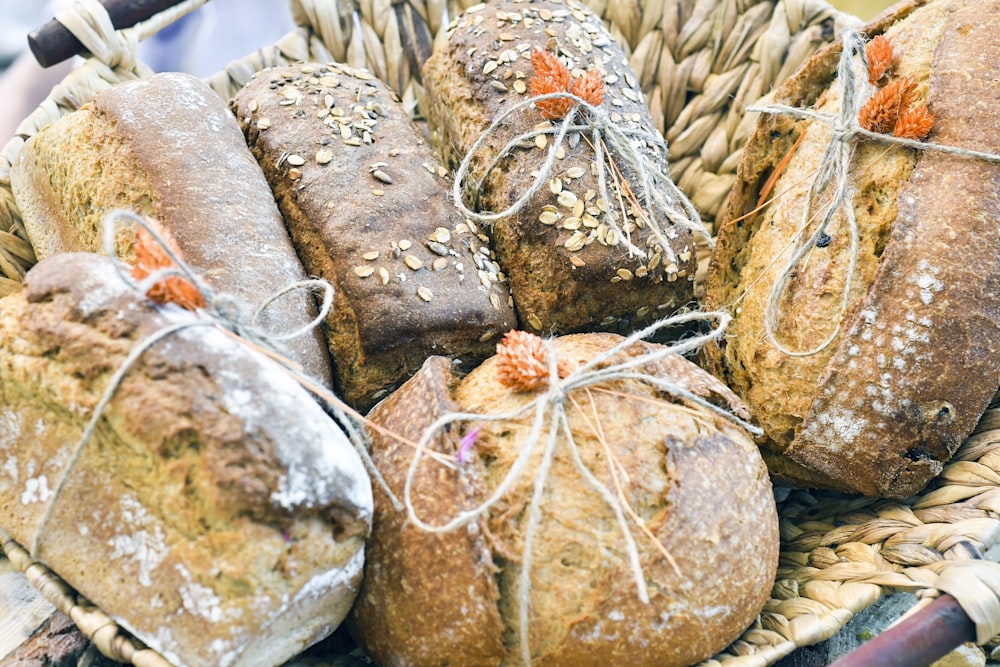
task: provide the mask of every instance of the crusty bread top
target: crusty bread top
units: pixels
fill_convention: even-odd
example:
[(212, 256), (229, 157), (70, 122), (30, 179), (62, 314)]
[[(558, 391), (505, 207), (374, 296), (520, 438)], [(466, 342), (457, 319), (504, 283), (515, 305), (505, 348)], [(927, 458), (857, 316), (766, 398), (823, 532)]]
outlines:
[[(237, 123), (223, 101), (203, 82), (187, 74), (165, 73), (116, 85), (100, 92), (88, 104), (46, 128), (26, 143), (12, 166), (11, 183), (28, 232), (40, 258), (67, 251), (101, 251), (101, 235), (106, 214), (121, 207), (156, 218), (172, 234), (188, 262), (203, 274), (216, 290), (239, 297), (254, 309), (270, 294), (305, 277), (265, 178), (247, 147)], [(291, 294), (277, 301), (265, 311), (260, 323), (269, 331), (284, 332), (300, 328), (315, 316), (315, 302), (309, 294)], [(304, 365), (308, 373), (328, 384), (332, 380), (328, 356), (318, 331), (286, 343), (296, 361)], [(118, 256), (131, 258), (131, 233), (119, 235)]]
[[(529, 643), (536, 665), (644, 665), (670, 667), (693, 664), (718, 652), (739, 635), (758, 613), (771, 588), (778, 555), (777, 516), (765, 467), (752, 440), (742, 429), (714, 414), (630, 378), (572, 391), (564, 404), (583, 466), (614, 494), (617, 488), (609, 462), (612, 458), (624, 498), (677, 563), (680, 577), (657, 547), (629, 520), (652, 603), (640, 603), (619, 524), (608, 503), (580, 471), (561, 430), (545, 485), (540, 522), (534, 537), (530, 598)], [(362, 592), (354, 612), (364, 646), (385, 665), (473, 664), (520, 665), (518, 585), (530, 504), (548, 425), (523, 474), (489, 512), (469, 527), (438, 535), (423, 534), (376, 493), (376, 516)], [(439, 436), (429, 446), (453, 455), (462, 433), (481, 425), (467, 463), (455, 470), (427, 458), (418, 468), (413, 489), (419, 517), (440, 526), (495, 491), (525, 446), (535, 412), (531, 409), (521, 418), (466, 423)], [(419, 374), (368, 415), (383, 426), (405, 426), (407, 438), (416, 439), (442, 410), (501, 414), (521, 408), (545, 391), (516, 392), (501, 384), (496, 356), (459, 381), (440, 359), (430, 359)], [(738, 411), (741, 402), (719, 382), (684, 359), (671, 356), (641, 370)], [(372, 454), (391, 487), (400, 492), (414, 454), (411, 448), (390, 438), (376, 436)], [(598, 333), (566, 336), (553, 340), (560, 358), (579, 364), (623, 341), (619, 335)], [(612, 364), (655, 349), (642, 342), (612, 360)], [(482, 631), (466, 636), (469, 622), (479, 623)], [(447, 566), (455, 575), (438, 575)]]
[[(850, 302), (842, 318), (838, 310), (846, 273), (848, 232), (842, 221), (830, 227), (830, 244), (814, 249), (794, 273), (783, 296), (776, 336), (791, 349), (810, 349), (840, 325), (832, 346), (810, 357), (785, 356), (764, 339), (767, 296), (790, 254), (789, 239), (802, 224), (806, 188), (831, 133), (822, 124), (765, 116), (749, 142), (740, 171), (740, 184), (729, 199), (706, 287), (706, 307), (731, 307), (736, 315), (724, 345), (705, 349), (710, 366), (748, 401), (769, 437), (765, 445), (769, 466), (783, 481), (877, 495), (908, 496), (936, 474), (971, 429), (997, 387), (1000, 331), (996, 291), (984, 277), (1000, 271), (997, 191), (1000, 169), (980, 161), (865, 142), (856, 147), (851, 177), (860, 243)], [(900, 6), (867, 29), (868, 35), (885, 31), (896, 43), (895, 75), (915, 77), (919, 94), (936, 118), (929, 142), (994, 152), (1000, 149), (1000, 115), (982, 101), (1000, 94), (990, 77), (968, 77), (966, 71), (991, 71), (990, 57), (995, 57), (996, 3), (945, 0)], [(830, 48), (816, 55), (797, 76), (775, 92), (776, 101), (834, 112), (840, 105), (830, 80), (841, 50)], [(807, 133), (773, 190), (778, 199), (759, 214), (741, 220), (755, 206), (762, 183), (803, 132)]]
[[(173, 306), (158, 307), (126, 284), (106, 257), (73, 252), (41, 261), (27, 275), (22, 289), (0, 301), (0, 424), (7, 426), (0, 434), (0, 525), (75, 588), (166, 656), (183, 656), (183, 663), (194, 666), (263, 664), (252, 657), (275, 654), (285, 660), (329, 632), (344, 616), (355, 592), (373, 509), (370, 482), (360, 459), (340, 429), (295, 381), (272, 361), (215, 328), (203, 326), (205, 319)], [(74, 461), (72, 453), (108, 382), (134, 347), (168, 326), (196, 325), (169, 335), (145, 351), (123, 376), (96, 429)]]

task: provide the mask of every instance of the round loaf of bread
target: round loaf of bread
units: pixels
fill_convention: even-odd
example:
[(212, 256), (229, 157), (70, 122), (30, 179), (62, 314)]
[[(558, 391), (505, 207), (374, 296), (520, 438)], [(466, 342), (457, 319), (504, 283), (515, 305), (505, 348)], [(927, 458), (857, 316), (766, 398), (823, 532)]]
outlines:
[[(853, 254), (850, 228), (841, 206), (823, 234), (817, 228), (830, 203), (834, 185), (808, 204), (808, 192), (833, 133), (827, 123), (764, 114), (745, 151), (738, 185), (728, 201), (706, 285), (705, 308), (731, 310), (734, 319), (722, 343), (706, 347), (707, 365), (745, 400), (767, 436), (762, 443), (766, 463), (781, 483), (829, 488), (875, 496), (907, 497), (928, 484), (971, 431), (997, 388), (1000, 366), (1000, 166), (982, 160), (868, 140), (854, 141), (847, 186), (857, 223), (857, 242)], [(939, 0), (902, 4), (865, 29), (868, 36), (883, 34), (893, 46), (888, 72), (871, 83), (858, 58), (861, 120), (883, 99), (890, 125), (907, 110), (926, 106), (935, 118), (927, 140), (938, 145), (1000, 153), (1000, 107), (986, 101), (1000, 99), (1000, 80), (993, 75), (1000, 56), (1000, 1)], [(834, 78), (841, 47), (823, 50), (775, 93), (776, 101), (829, 114), (840, 112), (839, 80)], [(807, 248), (800, 262), (791, 261), (797, 244)], [(792, 156), (775, 183), (773, 178), (790, 152)], [(893, 102), (892, 87), (907, 92)], [(788, 277), (777, 298), (781, 275)], [(751, 212), (770, 197), (761, 211)]]
[[(0, 301), (0, 527), (108, 615), (174, 664), (190, 667), (268, 667), (282, 663), (332, 632), (347, 614), (358, 589), (373, 506), (369, 480), (360, 458), (339, 427), (297, 382), (268, 358), (214, 327), (203, 315), (153, 303), (123, 281), (109, 259), (94, 254), (66, 253), (39, 262), (27, 275), (22, 288)], [(144, 351), (126, 370), (89, 439), (80, 439), (112, 378), (139, 344), (174, 326), (179, 328)]]
[[(372, 536), (368, 544), (365, 579), (351, 618), (361, 644), (382, 667), (434, 665), (522, 665), (525, 640), (534, 666), (643, 665), (666, 667), (693, 664), (718, 652), (739, 636), (760, 611), (773, 583), (778, 553), (777, 515), (767, 472), (752, 440), (740, 426), (693, 402), (672, 398), (644, 380), (622, 379), (568, 391), (563, 403), (575, 449), (560, 430), (547, 474), (531, 550), (530, 587), (520, 586), (532, 497), (544, 461), (545, 437), (533, 448), (526, 469), (496, 504), (466, 525), (440, 534), (427, 533), (394, 509), (382, 491), (377, 491)], [(528, 441), (534, 410), (516, 419), (464, 423), (464, 449), (459, 428), (438, 436), (431, 447), (450, 456), (463, 449), (458, 466), (426, 458), (415, 468), (411, 497), (417, 517), (436, 526), (477, 505), (499, 488)], [(461, 381), (452, 375), (446, 359), (434, 357), (406, 384), (371, 411), (370, 419), (413, 442), (441, 414), (459, 410), (495, 415), (522, 408), (547, 390), (516, 391), (504, 385), (502, 363), (494, 356)], [(741, 402), (713, 377), (675, 355), (641, 367), (641, 372), (738, 411)], [(414, 450), (398, 439), (376, 436), (372, 452), (377, 466), (401, 498)], [(622, 342), (620, 335), (598, 333), (566, 336), (553, 341), (560, 363), (572, 368)], [(609, 499), (624, 498), (624, 515), (649, 597), (648, 605), (641, 602), (624, 532)], [(657, 348), (641, 342), (614, 356), (613, 364)], [(527, 637), (522, 636), (519, 599), (527, 599)]]

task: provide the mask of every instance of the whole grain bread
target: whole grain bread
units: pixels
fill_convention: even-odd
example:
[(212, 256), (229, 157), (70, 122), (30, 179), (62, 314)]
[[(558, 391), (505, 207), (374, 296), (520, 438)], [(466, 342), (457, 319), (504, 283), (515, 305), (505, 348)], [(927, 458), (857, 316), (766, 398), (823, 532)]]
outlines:
[[(499, 262), (508, 276), (522, 328), (549, 334), (599, 330), (624, 332), (674, 312), (692, 299), (696, 263), (694, 234), (657, 211), (645, 211), (668, 236), (675, 262), (657, 241), (629, 194), (641, 192), (637, 175), (618, 152), (609, 150), (622, 179), (607, 178), (610, 202), (603, 201), (597, 177), (595, 150), (588, 133), (572, 131), (553, 168), (552, 179), (518, 212), (486, 227)], [(603, 109), (608, 122), (626, 131), (641, 130), (655, 136), (655, 127), (627, 57), (593, 11), (572, 0), (565, 2), (489, 2), (456, 18), (447, 30), (447, 41), (437, 48), (422, 70), (427, 113), (438, 148), (446, 161), (456, 168), (498, 115), (531, 96), (532, 49), (543, 49), (559, 57), (576, 78), (592, 67), (601, 74), (605, 88)], [(547, 121), (534, 106), (510, 116), (473, 156), (467, 183), (483, 183), (471, 204), (488, 213), (504, 211), (528, 191), (555, 137), (532, 137), (489, 169), (506, 143), (541, 126), (556, 127), (562, 121)], [(634, 244), (646, 253), (645, 257), (632, 253), (605, 222), (604, 211), (611, 207)], [(667, 151), (646, 140), (635, 140), (641, 155), (666, 174)]]
[[(102, 251), (101, 238), (104, 220), (111, 210), (123, 208), (156, 218), (174, 237), (187, 262), (197, 269), (217, 291), (238, 297), (251, 309), (259, 307), (273, 292), (306, 278), (264, 177), (246, 146), (241, 133), (225, 102), (201, 81), (183, 73), (165, 73), (116, 85), (97, 93), (89, 104), (57, 121), (26, 142), (11, 168), (11, 185), (31, 241), (40, 260), (60, 252)], [(279, 334), (299, 329), (317, 316), (313, 296), (299, 293), (284, 296), (262, 313), (261, 326)], [(320, 331), (284, 343), (292, 357), (310, 375), (329, 385), (332, 380), (329, 357)], [(132, 232), (126, 231), (118, 236), (118, 256), (132, 259)]]
[[(751, 438), (742, 428), (697, 405), (665, 395), (644, 382), (628, 378), (569, 392), (564, 402), (583, 466), (615, 494), (609, 460), (614, 461), (624, 496), (660, 546), (629, 519), (651, 603), (640, 602), (620, 527), (610, 506), (580, 472), (561, 431), (546, 482), (532, 554), (528, 641), (534, 666), (645, 665), (667, 667), (693, 664), (718, 652), (736, 638), (757, 616), (773, 584), (778, 552), (777, 514), (765, 467)], [(518, 595), (529, 505), (544, 446), (535, 448), (525, 473), (489, 511), (466, 526), (440, 534), (426, 533), (393, 508), (383, 491), (376, 490), (374, 530), (368, 544), (365, 578), (350, 624), (366, 651), (383, 667), (438, 665), (521, 665)], [(447, 412), (505, 413), (523, 407), (547, 389), (517, 392), (503, 384), (496, 356), (460, 380), (445, 359), (431, 358), (413, 378), (370, 412), (371, 420), (408, 440), (376, 436), (372, 447), (376, 465), (400, 498), (413, 456), (412, 446), (435, 419)], [(466, 423), (438, 435), (428, 446), (453, 461), (464, 439), (475, 438), (465, 463), (445, 465), (427, 457), (416, 469), (411, 491), (414, 508), (422, 520), (438, 526), (483, 502), (499, 485), (521, 451), (534, 418), (534, 409), (517, 419)], [(714, 378), (677, 356), (637, 370), (675, 383), (718, 404), (740, 409), (740, 401)], [(623, 341), (615, 333), (574, 334), (554, 340), (560, 363), (581, 364)], [(617, 362), (656, 349), (642, 342), (610, 361)], [(674, 570), (661, 548), (677, 563)]]
[[(781, 344), (793, 350), (808, 350), (836, 332), (831, 344), (812, 355), (794, 356), (779, 351), (765, 336), (768, 297), (803, 226), (806, 192), (832, 131), (822, 123), (764, 115), (747, 146), (736, 186), (727, 204), (706, 285), (705, 308), (729, 308), (735, 316), (723, 343), (705, 348), (707, 365), (749, 403), (766, 436), (762, 451), (779, 482), (893, 497), (909, 497), (936, 475), (973, 428), (1000, 382), (1000, 293), (995, 284), (1000, 272), (1000, 167), (973, 159), (864, 141), (855, 146), (849, 181), (858, 225), (857, 269), (848, 276), (849, 235), (842, 212), (790, 277), (782, 298), (775, 336)], [(929, 142), (982, 151), (1000, 152), (1000, 110), (982, 101), (1000, 97), (998, 79), (976, 74), (993, 70), (1000, 51), (993, 36), (1000, 27), (1000, 3), (963, 0), (903, 3), (864, 30), (870, 36), (884, 33), (896, 45), (891, 78), (912, 77), (916, 84), (913, 105), (926, 104), (935, 118)], [(774, 94), (776, 101), (835, 114), (840, 104), (834, 73), (841, 51), (839, 45), (820, 52)], [(773, 188), (774, 200), (752, 216), (766, 182), (800, 136), (802, 140)], [(808, 238), (830, 195), (825, 193), (801, 238)], [(839, 308), (846, 279), (851, 281), (847, 309)]]
[(428, 355), (437, 354), (455, 357), (469, 369), (491, 353), (500, 335), (517, 324), (503, 274), (485, 243), (450, 205), (445, 176), (410, 117), (388, 88), (366, 72), (339, 65), (306, 64), (262, 71), (232, 100), (232, 106), (273, 190), (293, 240), (308, 271), (329, 280), (336, 288), (334, 309), (326, 323), (339, 393), (350, 403), (365, 410), (418, 370)]
[[(173, 306), (158, 307), (124, 282), (107, 257), (73, 252), (43, 260), (27, 274), (23, 288), (0, 302), (0, 527), (134, 635), (175, 664), (197, 667), (278, 665), (333, 631), (345, 616), (357, 592), (372, 509), (371, 485), (359, 457), (339, 428), (294, 380), (269, 359), (205, 323), (206, 319)], [(124, 375), (93, 434), (75, 455), (83, 431), (111, 378), (139, 342), (171, 325), (195, 325), (170, 334), (143, 353)]]

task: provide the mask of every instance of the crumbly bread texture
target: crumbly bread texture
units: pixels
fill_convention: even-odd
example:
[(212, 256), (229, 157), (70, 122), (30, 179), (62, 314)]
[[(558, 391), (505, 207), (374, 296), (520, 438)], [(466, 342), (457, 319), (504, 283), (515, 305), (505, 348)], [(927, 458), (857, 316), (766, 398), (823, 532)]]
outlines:
[(291, 377), (270, 360), (213, 327), (198, 326), (173, 333), (146, 351), (127, 372), (78, 458), (69, 463), (85, 426), (109, 381), (136, 344), (168, 326), (206, 321), (174, 306), (158, 307), (126, 284), (106, 257), (74, 252), (43, 260), (28, 273), (23, 288), (0, 302), (0, 525), (39, 559), (143, 641), (179, 667), (277, 666), (334, 630), (346, 615), (358, 589), (372, 508), (371, 486), (362, 462), (339, 428)]
[(417, 371), (428, 356), (436, 354), (460, 358), (467, 370), (492, 353), (499, 336), (517, 324), (502, 272), (485, 243), (449, 203), (447, 178), (407, 113), (386, 86), (366, 72), (339, 65), (306, 64), (262, 71), (234, 99), (231, 104), (272, 188), (294, 242), (307, 269), (336, 286), (335, 306), (326, 323), (338, 389), (347, 402), (365, 410)]
[[(54, 123), (26, 142), (11, 168), (12, 189), (31, 241), (40, 260), (59, 252), (102, 251), (103, 220), (112, 209), (127, 209), (156, 218), (174, 237), (186, 260), (218, 291), (237, 296), (252, 310), (277, 290), (306, 278), (266, 182), (225, 102), (201, 81), (187, 74), (165, 73), (117, 85), (97, 93), (90, 103)], [(299, 329), (316, 317), (315, 302), (311, 294), (293, 293), (280, 298), (263, 313), (260, 323), (266, 330), (281, 333)], [(328, 385), (332, 382), (329, 355), (319, 330), (283, 344), (307, 373)], [(118, 256), (131, 260), (132, 231), (118, 235)]]
[[(908, 497), (934, 477), (973, 428), (1000, 381), (1000, 294), (995, 283), (1000, 271), (1000, 167), (971, 159), (862, 141), (855, 147), (850, 182), (859, 235), (856, 272), (847, 276), (849, 230), (841, 212), (829, 229), (828, 243), (813, 248), (791, 276), (781, 302), (775, 337), (793, 351), (814, 348), (839, 327), (831, 345), (811, 356), (787, 356), (764, 338), (768, 296), (789, 256), (806, 207), (806, 191), (832, 132), (820, 123), (764, 115), (745, 151), (737, 185), (728, 201), (706, 285), (705, 308), (729, 308), (735, 316), (722, 344), (705, 347), (707, 365), (749, 403), (766, 436), (762, 446), (769, 467), (780, 483), (830, 488), (876, 496)], [(1000, 109), (983, 102), (1000, 97), (1000, 81), (975, 72), (991, 72), (1000, 53), (994, 36), (1000, 27), (1000, 3), (954, 0), (899, 5), (865, 30), (870, 36), (884, 32), (895, 43), (894, 77), (914, 77), (918, 104), (926, 102), (936, 119), (928, 141), (973, 150), (1000, 152)], [(822, 51), (775, 93), (775, 101), (836, 114), (840, 99), (833, 77), (840, 46)], [(762, 185), (803, 132), (805, 136), (773, 189), (776, 200), (757, 214), (745, 217), (757, 205)], [(851, 280), (849, 306), (840, 313), (842, 289)]]
[[(677, 261), (670, 261), (640, 216), (636, 216), (625, 189), (640, 193), (637, 176), (617, 153), (613, 156), (629, 188), (619, 188), (608, 178), (611, 202), (603, 202), (597, 179), (595, 152), (588, 133), (571, 132), (563, 155), (555, 161), (552, 179), (516, 215), (496, 221), (489, 230), (500, 264), (508, 274), (522, 328), (548, 334), (599, 330), (624, 332), (671, 313), (692, 299), (695, 268), (695, 236), (656, 213), (656, 222), (669, 236)], [(532, 48), (546, 49), (559, 57), (577, 77), (593, 67), (603, 75), (605, 95), (602, 107), (611, 123), (624, 130), (656, 132), (637, 79), (620, 47), (593, 12), (579, 3), (537, 2), (491, 2), (457, 18), (447, 30), (448, 41), (437, 49), (422, 70), (427, 112), (440, 151), (455, 168), (497, 116), (531, 96)], [(468, 182), (474, 184), (485, 178), (476, 203), (480, 211), (504, 211), (528, 191), (552, 144), (554, 134), (530, 139), (490, 171), (490, 166), (507, 142), (542, 125), (558, 124), (545, 120), (538, 109), (531, 107), (513, 115), (477, 152), (471, 164)], [(646, 258), (631, 254), (603, 220), (605, 207), (612, 207), (635, 245), (647, 252)], [(642, 141), (639, 150), (666, 174), (666, 153)]]
[[(669, 397), (636, 380), (619, 380), (570, 393), (564, 403), (583, 465), (615, 494), (608, 459), (615, 458), (625, 498), (678, 566), (679, 576), (652, 541), (628, 519), (650, 595), (650, 605), (640, 603), (619, 525), (612, 509), (581, 473), (561, 435), (548, 475), (532, 554), (529, 637), (533, 665), (551, 666), (644, 665), (667, 667), (693, 664), (722, 650), (752, 622), (768, 597), (777, 565), (779, 525), (767, 471), (752, 440), (743, 429), (697, 405)], [(537, 447), (524, 475), (486, 515), (455, 531), (436, 535), (423, 532), (394, 510), (384, 493), (376, 489), (375, 515), (362, 588), (350, 622), (364, 648), (384, 667), (436, 665), (521, 665), (517, 587), (534, 478), (544, 447)], [(417, 469), (412, 486), (413, 505), (421, 519), (438, 526), (487, 499), (510, 469), (531, 427), (533, 411), (514, 421), (471, 422), (431, 441), (431, 447), (447, 455), (456, 454), (463, 431), (482, 423), (467, 463), (450, 468), (425, 457)], [(372, 420), (414, 442), (439, 415), (451, 411), (501, 413), (522, 407), (542, 390), (517, 393), (501, 385), (494, 356), (462, 380), (453, 375), (446, 360), (432, 357), (416, 376), (370, 412)], [(712, 401), (740, 410), (740, 401), (714, 378), (685, 360), (674, 356), (642, 371), (673, 382)], [(400, 498), (413, 453), (411, 445), (377, 435), (372, 450), (377, 466)], [(613, 333), (574, 334), (555, 340), (559, 359), (582, 363), (623, 340)], [(640, 343), (614, 361), (651, 350), (650, 344)]]

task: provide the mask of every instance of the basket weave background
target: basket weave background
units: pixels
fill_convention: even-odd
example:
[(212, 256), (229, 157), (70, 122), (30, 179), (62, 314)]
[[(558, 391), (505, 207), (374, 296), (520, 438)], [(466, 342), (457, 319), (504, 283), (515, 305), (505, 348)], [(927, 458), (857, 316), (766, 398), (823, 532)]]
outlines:
[[(830, 637), (854, 615), (891, 590), (908, 590), (928, 599), (944, 589), (962, 600), (974, 599), (986, 606), (997, 601), (984, 596), (980, 577), (997, 574), (977, 558), (1000, 537), (1000, 405), (993, 405), (942, 475), (925, 492), (907, 501), (879, 501), (836, 494), (779, 490), (782, 548), (776, 585), (759, 621), (724, 653), (704, 665), (759, 666), (772, 664), (798, 647)], [(670, 144), (671, 174), (711, 224), (733, 182), (742, 147), (756, 119), (743, 113), (817, 49), (835, 38), (841, 28), (856, 21), (819, 0), (588, 0), (629, 54), (656, 122)], [(368, 68), (391, 86), (418, 117), (423, 95), (418, 69), (451, 18), (474, 2), (467, 0), (365, 0), (291, 0), (298, 30), (208, 79), (210, 86), (227, 99), (260, 69), (302, 60), (343, 62)], [(0, 153), (0, 296), (15, 289), (35, 259), (10, 190), (9, 166), (27, 137), (89, 100), (96, 91), (127, 79), (150, 75), (150, 70), (134, 59), (135, 44), (207, 0), (188, 0), (132, 29), (114, 33), (106, 13), (96, 0), (86, 0), (79, 5), (79, 23), (69, 27), (95, 55), (53, 90), (46, 102), (20, 126), (18, 135)], [(76, 605), (72, 593), (60, 588), (62, 608)]]

